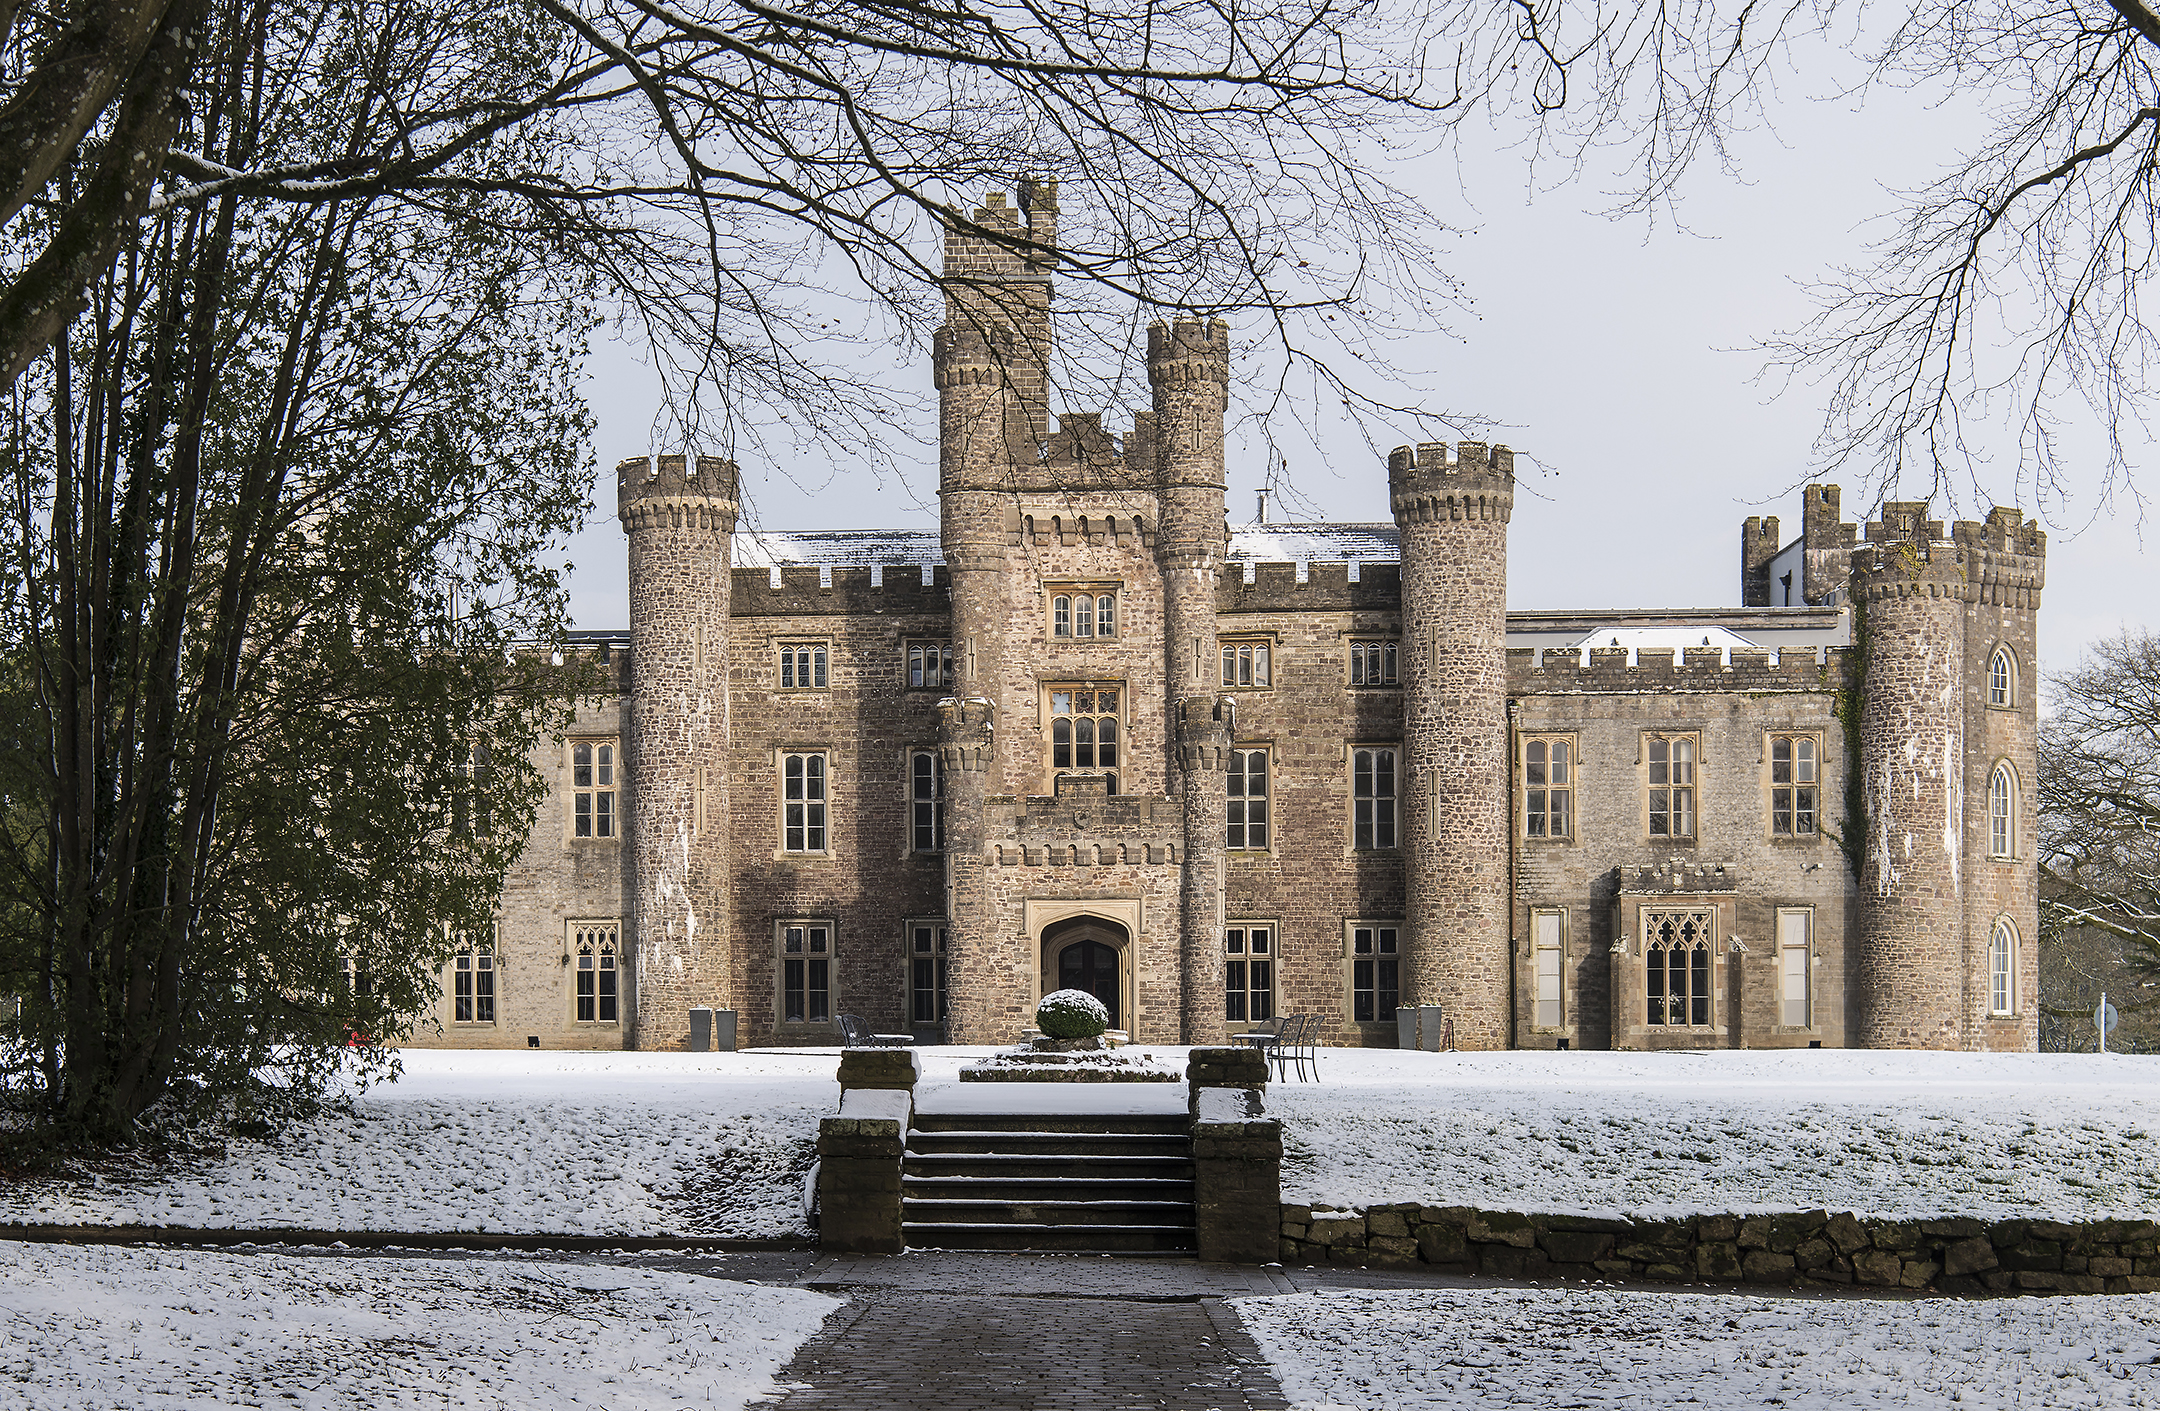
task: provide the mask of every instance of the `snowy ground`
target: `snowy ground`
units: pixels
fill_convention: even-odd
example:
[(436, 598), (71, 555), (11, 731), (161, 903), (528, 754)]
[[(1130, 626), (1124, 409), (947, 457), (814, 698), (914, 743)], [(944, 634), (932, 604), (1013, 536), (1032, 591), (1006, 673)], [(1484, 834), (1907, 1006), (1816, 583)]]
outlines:
[(361, 1231), (744, 1236), (807, 1235), (800, 1199), (818, 1118), (837, 1109), (836, 1053), (715, 1055), (411, 1050), (400, 1082), (372, 1089), (357, 1101), (355, 1113), (298, 1126), (274, 1142), (233, 1140), (224, 1159), (172, 1172), (123, 1172), (89, 1181), (42, 1182), (0, 1192), (0, 1221), (219, 1228), (302, 1228)]
[[(1835, 1052), (1434, 1054), (1327, 1050), (1320, 1084), (1276, 1084), (1269, 1098), (1286, 1127), (1285, 1200), (1355, 1206), (1400, 1201), (1578, 1213), (1824, 1208), (1882, 1215), (2141, 1216), (2160, 1208), (2160, 1057)], [(355, 1115), (304, 1125), (273, 1143), (233, 1140), (224, 1157), (179, 1170), (146, 1170), (0, 1189), (0, 1222), (625, 1236), (806, 1234), (799, 1201), (818, 1116), (835, 1110), (837, 1051), (721, 1055), (414, 1051), (407, 1052), (405, 1079), (359, 1098)], [(957, 1069), (988, 1049), (925, 1049), (922, 1103), (1033, 1101), (1021, 1085), (958, 1085)], [(1156, 1049), (1161, 1060), (1182, 1067), (1180, 1050)]]
[(1350, 1205), (1413, 1201), (1535, 1212), (1657, 1214), (1821, 1208), (1892, 1217), (1934, 1215), (2151, 1218), (2160, 1207), (2160, 1057), (1792, 1051), (1776, 1052), (1403, 1054), (1392, 1051), (1323, 1052), (1321, 1084), (1277, 1084), (1268, 1101), (1286, 1125), (1285, 1200)]
[(1416, 1408), (1479, 1411), (1494, 1408), (1782, 1407), (1786, 1411), (1991, 1411), (2149, 1407), (2160, 1403), (2160, 1295), (1962, 1301), (1800, 1300), (1726, 1295), (1533, 1289), (1391, 1290), (1243, 1299), (1234, 1304), (1300, 1411), (1412, 1411)]
[(838, 1303), (823, 1294), (649, 1271), (491, 1259), (465, 1261), (313, 1258), (0, 1244), (0, 1403), (33, 1411), (261, 1405), (319, 1408), (520, 1407), (542, 1404), (642, 1408), (736, 1408), (774, 1389), (774, 1374)]

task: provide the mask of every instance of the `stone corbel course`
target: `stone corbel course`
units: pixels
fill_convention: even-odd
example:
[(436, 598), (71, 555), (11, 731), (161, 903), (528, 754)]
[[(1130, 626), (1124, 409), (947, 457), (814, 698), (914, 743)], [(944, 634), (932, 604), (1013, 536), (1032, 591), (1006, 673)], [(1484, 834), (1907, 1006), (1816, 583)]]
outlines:
[(1821, 1211), (1765, 1215), (1700, 1215), (1653, 1221), (1484, 1211), (1471, 1208), (1394, 1204), (1355, 1209), (1282, 1204), (1279, 1254), (1283, 1263), (1394, 1266), (1432, 1265), (1446, 1272), (1514, 1279), (1633, 1280), (1711, 1285), (1856, 1286), (1961, 1294), (2061, 1292), (2083, 1294), (2160, 1292), (2160, 1221), (2114, 1220), (2068, 1223), (2043, 1220), (1986, 1221), (1965, 1217), (1896, 1221)]

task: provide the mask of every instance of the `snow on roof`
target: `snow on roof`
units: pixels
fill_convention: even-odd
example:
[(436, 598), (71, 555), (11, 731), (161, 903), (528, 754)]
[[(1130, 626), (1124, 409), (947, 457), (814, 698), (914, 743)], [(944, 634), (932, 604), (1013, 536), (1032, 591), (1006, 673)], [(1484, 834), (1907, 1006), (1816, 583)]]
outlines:
[[(740, 530), (735, 534), (732, 561), (738, 567), (808, 566), (935, 565), (944, 563), (938, 530), (878, 530), (760, 531)], [(1396, 562), (1400, 554), (1398, 530), (1391, 524), (1334, 523), (1231, 525), (1227, 557), (1234, 561), (1292, 562), (1325, 561)]]
[(735, 567), (823, 566), (936, 565), (943, 562), (939, 531), (933, 530), (885, 530), (762, 531), (738, 530), (733, 537), (732, 562)]
[(1270, 562), (1326, 561), (1395, 562), (1400, 559), (1400, 531), (1391, 523), (1315, 523), (1250, 524), (1231, 526), (1227, 557), (1232, 560)]
[(1626, 648), (1632, 652), (1642, 649), (1671, 650), (1713, 648), (1728, 652), (1735, 649), (1752, 652), (1765, 650), (1763, 645), (1723, 627), (1711, 625), (1673, 625), (1598, 629), (1566, 645), (1570, 648)]

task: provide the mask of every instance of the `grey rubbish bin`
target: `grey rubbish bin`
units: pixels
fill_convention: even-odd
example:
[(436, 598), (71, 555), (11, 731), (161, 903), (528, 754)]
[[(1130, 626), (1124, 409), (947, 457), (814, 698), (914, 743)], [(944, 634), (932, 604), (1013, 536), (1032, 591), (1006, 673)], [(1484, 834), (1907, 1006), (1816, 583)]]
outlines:
[(1442, 1036), (1444, 1031), (1442, 1008), (1436, 1005), (1426, 1005), (1419, 1008), (1419, 1045), (1424, 1051), (1439, 1052), (1442, 1048)]
[(735, 1052), (737, 1047), (737, 1011), (730, 1009), (717, 1009), (713, 1011), (713, 1050), (720, 1052)]
[(712, 1049), (713, 1027), (713, 1011), (708, 1007), (691, 1007), (689, 1012), (690, 1022), (690, 1038), (689, 1047), (692, 1052), (708, 1052)]
[(1397, 1046), (1399, 1050), (1415, 1050), (1418, 1046), (1418, 1027), (1419, 1011), (1417, 1007), (1405, 1006), (1397, 1008), (1395, 1016), (1398, 1030), (1398, 1041)]

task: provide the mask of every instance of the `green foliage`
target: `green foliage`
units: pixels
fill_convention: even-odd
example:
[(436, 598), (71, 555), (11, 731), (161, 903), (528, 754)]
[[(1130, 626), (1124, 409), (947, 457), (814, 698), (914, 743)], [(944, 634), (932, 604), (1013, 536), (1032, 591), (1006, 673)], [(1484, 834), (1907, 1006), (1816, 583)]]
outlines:
[[(594, 680), (517, 645), (557, 634), (565, 595), (547, 552), (587, 511), (590, 421), (574, 383), (592, 320), (583, 286), (491, 196), (452, 189), (425, 203), (219, 204), (162, 214), (92, 292), (90, 312), (18, 386), (0, 452), (10, 491), (0, 542), (10, 566), (0, 624), (0, 991), (24, 997), (0, 1010), (0, 1080), (47, 1124), (99, 1140), (129, 1136), (146, 1114), (210, 1109), (241, 1123), (272, 1122), (394, 1067), (381, 1044), (433, 1001), (436, 970), (456, 936), (483, 930), (545, 785), (531, 752)], [(271, 7), (268, 34), (223, 33), (198, 141), (238, 163), (269, 148), (285, 163), (329, 158), (384, 116), (337, 76), (346, 62), (372, 63), (369, 36), (305, 6)], [(452, 71), (537, 72), (516, 25), (438, 34)], [(562, 160), (529, 134), (469, 153), (480, 166)]]
[(1105, 1006), (1091, 994), (1081, 990), (1063, 989), (1044, 997), (1038, 1007), (1035, 1021), (1044, 1034), (1057, 1039), (1078, 1039), (1098, 1037), (1109, 1028), (1109, 1015)]
[(1855, 597), (1851, 602), (1851, 641), (1846, 655), (1848, 683), (1833, 697), (1833, 712), (1841, 727), (1845, 746), (1846, 766), (1842, 825), (1836, 835), (1852, 878), (1862, 882), (1866, 859), (1867, 825), (1862, 716), (1866, 699), (1867, 619), (1865, 602)]

